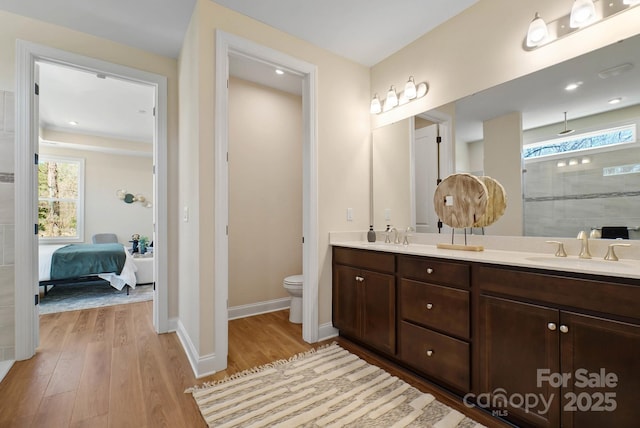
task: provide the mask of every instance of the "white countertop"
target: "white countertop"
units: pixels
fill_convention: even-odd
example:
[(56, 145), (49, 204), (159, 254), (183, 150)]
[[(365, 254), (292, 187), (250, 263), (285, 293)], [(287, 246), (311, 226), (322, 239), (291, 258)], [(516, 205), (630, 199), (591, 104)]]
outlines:
[(440, 249), (434, 244), (411, 243), (407, 245), (397, 244), (388, 244), (379, 241), (372, 243), (362, 241), (330, 239), (331, 245), (336, 246), (411, 255), (428, 256), (446, 259), (459, 260), (542, 269), (556, 271), (582, 273), (607, 276), (640, 279), (640, 260), (622, 258), (618, 261), (608, 261), (595, 256), (591, 259), (581, 259), (574, 255), (566, 257), (554, 257), (552, 247), (548, 247), (551, 253), (516, 251), (509, 251), (490, 249), (482, 251), (471, 251)]

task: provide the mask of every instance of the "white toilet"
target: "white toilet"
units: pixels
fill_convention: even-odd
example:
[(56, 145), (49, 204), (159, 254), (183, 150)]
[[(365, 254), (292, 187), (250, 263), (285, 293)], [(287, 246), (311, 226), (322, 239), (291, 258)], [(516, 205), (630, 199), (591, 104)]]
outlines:
[(284, 279), (283, 284), (284, 288), (288, 291), (291, 296), (290, 311), (289, 322), (298, 324), (302, 323), (302, 303), (303, 281), (303, 275), (292, 275), (294, 276), (289, 276)]

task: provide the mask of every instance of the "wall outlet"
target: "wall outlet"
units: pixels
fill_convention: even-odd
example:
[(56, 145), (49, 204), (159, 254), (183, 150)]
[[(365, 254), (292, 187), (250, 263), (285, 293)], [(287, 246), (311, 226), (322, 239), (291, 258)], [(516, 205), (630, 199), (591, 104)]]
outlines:
[(353, 209), (351, 208), (347, 208), (347, 221), (353, 221)]
[(387, 208), (384, 211), (385, 222), (386, 221), (390, 221), (391, 219), (391, 209)]
[(184, 206), (183, 211), (183, 222), (188, 222), (189, 220), (189, 210), (188, 206)]

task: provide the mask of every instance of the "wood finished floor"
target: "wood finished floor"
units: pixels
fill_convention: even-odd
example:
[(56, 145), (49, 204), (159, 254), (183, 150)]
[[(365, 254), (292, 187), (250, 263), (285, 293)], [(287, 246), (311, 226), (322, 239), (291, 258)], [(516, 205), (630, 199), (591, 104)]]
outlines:
[[(209, 381), (222, 379), (231, 374), (280, 359), (284, 359), (332, 341), (309, 345), (302, 340), (301, 326), (288, 323), (288, 310), (229, 321), (229, 357), (227, 370), (202, 379), (196, 379), (175, 333), (156, 335), (152, 325), (152, 301), (124, 305), (46, 315), (41, 316), (40, 325), (41, 343), (34, 357), (26, 361), (16, 362), (0, 385), (0, 427), (89, 427), (93, 428), (112, 427), (206, 427), (190, 394), (183, 394), (186, 388)], [(337, 338), (338, 343), (352, 352), (402, 378), (422, 390), (431, 392), (440, 400), (469, 414), (488, 426), (498, 426), (482, 414), (460, 408), (459, 403), (407, 372), (392, 365), (350, 342)]]

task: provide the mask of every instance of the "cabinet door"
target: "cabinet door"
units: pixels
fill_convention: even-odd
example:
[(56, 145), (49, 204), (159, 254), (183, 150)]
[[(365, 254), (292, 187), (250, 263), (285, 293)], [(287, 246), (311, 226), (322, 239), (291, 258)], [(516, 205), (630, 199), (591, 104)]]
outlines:
[(356, 338), (360, 338), (360, 325), (361, 313), (358, 296), (358, 290), (360, 282), (356, 279), (360, 276), (360, 270), (345, 266), (334, 265), (333, 272), (333, 324), (342, 334)]
[[(479, 393), (491, 395), (491, 404), (498, 402), (491, 409), (495, 412), (508, 418), (518, 423), (540, 427), (558, 426), (560, 406), (558, 396), (560, 390), (551, 386), (548, 382), (537, 387), (538, 369), (547, 370), (551, 373), (557, 373), (559, 368), (558, 311), (550, 308), (516, 301), (482, 295), (480, 299), (479, 328), (479, 358), (478, 365), (480, 385), (474, 388), (477, 397)], [(521, 403), (519, 397), (533, 397), (531, 393), (552, 403), (546, 410), (542, 404), (526, 409), (526, 402)], [(507, 402), (498, 400), (500, 395), (504, 396)]]
[(562, 397), (562, 425), (569, 427), (638, 427), (640, 422), (640, 326), (574, 313), (562, 312), (560, 329), (561, 361), (562, 372), (571, 375)]
[(361, 271), (362, 283), (362, 307), (363, 311), (362, 326), (362, 338), (366, 343), (390, 354), (395, 354), (395, 320), (396, 314), (395, 309), (396, 305), (395, 292), (395, 277), (391, 275), (378, 273), (367, 271)]

